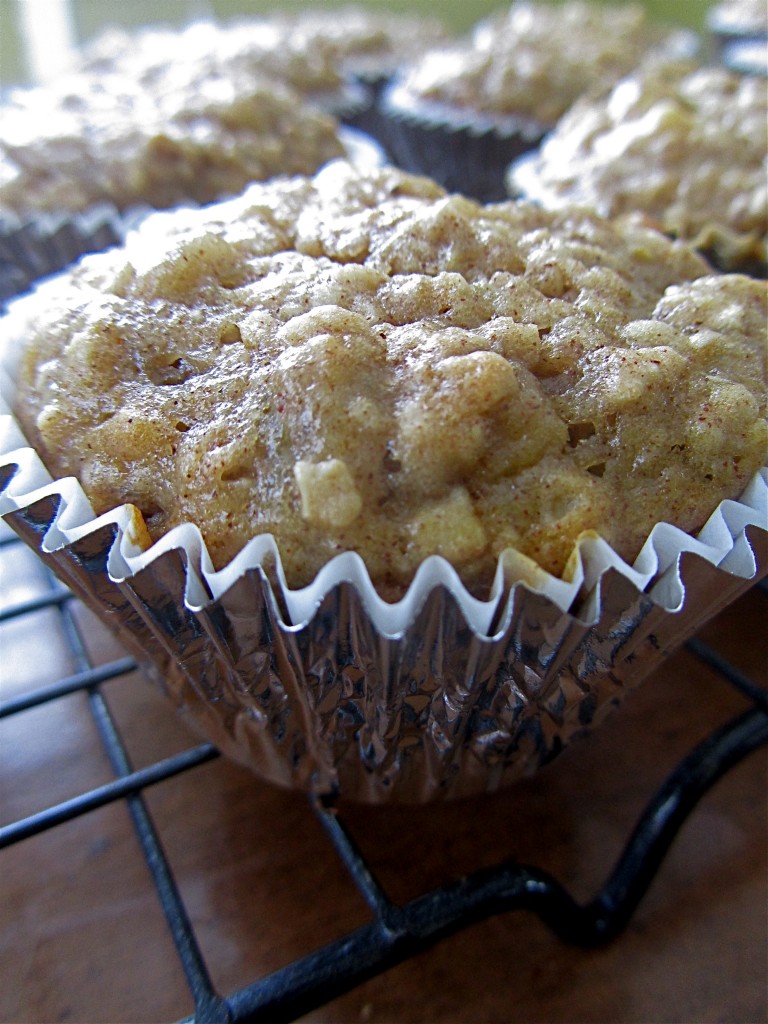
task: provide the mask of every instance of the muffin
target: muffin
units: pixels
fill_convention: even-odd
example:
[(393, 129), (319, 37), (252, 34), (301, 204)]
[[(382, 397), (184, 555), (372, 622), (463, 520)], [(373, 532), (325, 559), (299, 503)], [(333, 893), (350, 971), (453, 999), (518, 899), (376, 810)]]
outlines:
[(537, 155), (512, 166), (508, 175), (509, 192), (535, 199), (553, 209), (583, 202), (609, 218), (630, 211), (641, 211), (669, 235), (686, 240), (706, 254), (717, 267), (765, 275), (768, 220), (767, 132), (768, 104), (764, 79), (737, 75), (721, 68), (672, 65), (628, 76), (603, 99), (580, 101), (562, 118)]
[[(204, 203), (238, 193), (250, 182), (281, 173), (312, 173), (329, 159), (370, 149), (326, 111), (362, 110), (364, 94), (350, 85), (332, 62), (332, 55), (293, 48), (275, 26), (255, 22), (229, 28), (199, 21), (181, 30), (157, 28), (136, 33), (108, 32), (86, 47), (72, 73), (44, 87), (12, 90), (0, 106), (0, 246), (10, 262), (5, 291), (16, 293), (38, 278), (71, 262), (79, 255), (122, 240), (127, 229), (124, 212), (193, 202)], [(105, 207), (112, 211), (105, 230), (92, 231), (94, 220), (104, 221)]]
[(314, 54), (318, 49), (334, 67), (377, 90), (403, 65), (420, 56), (426, 49), (449, 42), (452, 36), (439, 18), (396, 11), (380, 11), (358, 6), (344, 6), (325, 9), (309, 9), (293, 14), (274, 14), (269, 20), (289, 35), (292, 47)]
[(292, 14), (273, 14), (269, 21), (289, 38), (292, 49), (312, 55), (321, 53), (325, 61), (350, 81), (364, 90), (362, 96), (342, 114), (344, 122), (379, 138), (384, 134), (377, 103), (381, 92), (397, 71), (431, 47), (446, 44), (452, 37), (439, 18), (396, 11), (380, 11), (358, 6), (345, 6), (325, 9), (309, 8)]
[(193, 95), (205, 90), (211, 80), (227, 79), (239, 84), (247, 95), (250, 81), (266, 81), (285, 84), (306, 102), (333, 116), (342, 116), (363, 101), (362, 93), (351, 86), (336, 50), (297, 32), (295, 25), (288, 18), (245, 18), (224, 23), (199, 19), (182, 28), (154, 26), (133, 32), (112, 28), (86, 43), (76, 58), (74, 70), (122, 85), (125, 79), (149, 92), (186, 91)]
[(200, 204), (240, 192), (249, 182), (281, 173), (312, 173), (328, 160), (344, 153), (337, 122), (305, 104), (289, 88), (264, 78), (241, 79), (235, 72), (173, 87), (172, 74), (151, 93), (142, 82), (92, 74), (74, 74), (51, 86), (16, 91), (0, 110), (0, 216), (10, 213), (20, 217), (40, 212), (81, 212), (105, 200), (121, 211), (142, 203), (160, 209), (192, 200)]
[(659, 28), (649, 22), (642, 7), (632, 4), (610, 7), (574, 0), (558, 5), (520, 0), (478, 24), (470, 36), (450, 46), (430, 49), (398, 76), (381, 101), (391, 131), (385, 141), (401, 167), (433, 175), (444, 186), (487, 201), (504, 198), (503, 169), (514, 157), (534, 148), (568, 108), (587, 91), (609, 86), (645, 59), (660, 59), (692, 48), (691, 33)]
[(15, 380), (11, 401), (24, 433), (57, 479), (47, 486), (16, 432), (6, 444), (0, 509), (33, 544), (45, 533), (44, 556), (121, 635), (148, 656), (178, 703), (225, 750), (274, 781), (365, 799), (431, 799), (496, 787), (550, 759), (572, 735), (592, 725), (668, 649), (762, 569), (746, 531), (764, 522), (761, 467), (766, 450), (764, 284), (738, 275), (713, 276), (695, 253), (630, 218), (613, 224), (579, 208), (557, 213), (513, 202), (484, 207), (392, 168), (365, 173), (337, 162), (313, 177), (273, 180), (205, 210), (152, 215), (120, 250), (90, 257), (19, 304), (4, 325), (5, 363)]

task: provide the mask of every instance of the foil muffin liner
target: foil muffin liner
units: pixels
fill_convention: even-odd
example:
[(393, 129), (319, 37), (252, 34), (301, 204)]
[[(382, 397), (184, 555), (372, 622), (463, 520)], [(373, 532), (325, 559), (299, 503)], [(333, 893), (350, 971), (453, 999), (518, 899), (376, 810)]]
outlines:
[(127, 230), (135, 225), (143, 214), (141, 210), (122, 216), (114, 206), (104, 203), (80, 214), (43, 214), (22, 218), (6, 215), (0, 218), (0, 312), (6, 301), (27, 290), (35, 282), (66, 267), (82, 255), (104, 250), (123, 241)]
[(437, 103), (414, 100), (396, 79), (379, 96), (379, 139), (396, 164), (408, 171), (430, 176), (449, 191), (456, 191), (483, 202), (494, 202), (507, 198), (504, 175), (509, 164), (518, 157), (537, 148), (548, 128), (539, 122), (517, 117), (486, 117)]
[(387, 124), (381, 110), (380, 99), (395, 74), (381, 70), (358, 70), (350, 73), (350, 77), (356, 87), (362, 90), (366, 99), (345, 115), (344, 124), (351, 128), (357, 129), (377, 141), (387, 158), (391, 158), (389, 152), (385, 147)]
[(0, 430), (0, 513), (26, 542), (129, 647), (191, 725), (227, 755), (275, 784), (363, 802), (423, 802), (492, 791), (546, 764), (575, 737), (591, 730), (669, 653), (768, 570), (768, 468), (755, 477), (739, 501), (723, 501), (696, 538), (666, 524), (657, 524), (632, 567), (626, 564), (600, 538), (583, 537), (566, 579), (540, 572), (506, 589), (501, 563), (488, 601), (473, 599), (444, 559), (427, 558), (402, 601), (389, 605), (377, 595), (361, 559), (352, 552), (339, 555), (303, 590), (289, 590), (283, 577), (277, 548), (271, 536), (256, 536), (227, 567), (215, 572), (197, 526), (181, 525), (144, 551), (140, 513), (127, 504), (96, 518), (79, 483), (72, 478), (53, 480), (22, 434), (10, 410), (13, 386), (6, 376)]

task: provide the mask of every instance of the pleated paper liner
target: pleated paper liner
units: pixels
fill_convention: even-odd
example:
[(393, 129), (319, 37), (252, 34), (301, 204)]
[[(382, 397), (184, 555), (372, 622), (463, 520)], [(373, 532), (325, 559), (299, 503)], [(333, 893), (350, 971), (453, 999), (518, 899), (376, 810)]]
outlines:
[(273, 538), (256, 536), (225, 569), (214, 571), (197, 526), (182, 525), (143, 551), (144, 523), (134, 506), (122, 506), (96, 518), (79, 484), (72, 478), (53, 481), (8, 412), (0, 420), (0, 514), (55, 572), (137, 656), (196, 732), (211, 740), (222, 752), (275, 784), (358, 801), (423, 802), (492, 791), (542, 767), (578, 735), (591, 731), (669, 653), (768, 571), (768, 469), (755, 477), (739, 501), (723, 501), (696, 539), (664, 523), (655, 527), (633, 566), (626, 565), (603, 540), (583, 538), (569, 580), (527, 572), (527, 582), (505, 587), (501, 565), (488, 601), (470, 597), (452, 568), (439, 556), (425, 560), (402, 602), (387, 604), (378, 597), (359, 556), (346, 552), (327, 564), (310, 586), (293, 592), (285, 584)]

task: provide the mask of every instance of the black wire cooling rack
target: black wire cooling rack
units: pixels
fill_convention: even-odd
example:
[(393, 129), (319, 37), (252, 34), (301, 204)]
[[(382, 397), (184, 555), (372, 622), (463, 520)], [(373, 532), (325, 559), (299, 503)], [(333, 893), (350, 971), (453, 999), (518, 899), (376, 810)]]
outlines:
[[(334, 807), (310, 799), (310, 806), (374, 916), (371, 923), (226, 996), (216, 990), (169, 863), (142, 795), (145, 789), (218, 757), (214, 746), (204, 743), (134, 771), (117, 725), (100, 687), (131, 672), (137, 667), (127, 656), (96, 667), (92, 664), (73, 612), (75, 598), (51, 576), (43, 594), (5, 606), (0, 613), (0, 624), (46, 609), (55, 609), (68, 644), (75, 672), (57, 682), (0, 702), (0, 718), (6, 718), (83, 690), (114, 776), (113, 780), (0, 828), (0, 850), (115, 801), (125, 800), (194, 1002), (195, 1022), (277, 1022), (294, 1020), (472, 923), (506, 911), (524, 909), (536, 913), (562, 940), (581, 945), (596, 945), (616, 937), (628, 922), (680, 828), (703, 794), (727, 771), (768, 740), (768, 692), (740, 673), (723, 656), (697, 639), (688, 643), (689, 650), (718, 673), (721, 679), (748, 698), (748, 710), (713, 731), (678, 764), (644, 810), (612, 873), (595, 897), (585, 904), (576, 902), (558, 881), (535, 867), (503, 863), (427, 892), (403, 905), (393, 903), (382, 890)], [(21, 542), (11, 535), (0, 535), (0, 553)], [(768, 602), (766, 582), (757, 585)]]

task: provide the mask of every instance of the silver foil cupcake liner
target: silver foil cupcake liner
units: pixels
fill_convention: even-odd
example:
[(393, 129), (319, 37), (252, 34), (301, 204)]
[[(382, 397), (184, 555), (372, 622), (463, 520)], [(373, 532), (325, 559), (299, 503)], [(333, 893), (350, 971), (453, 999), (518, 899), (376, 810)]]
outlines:
[(415, 101), (395, 79), (379, 98), (379, 138), (394, 162), (407, 171), (430, 176), (449, 191), (461, 193), (482, 202), (494, 202), (507, 198), (504, 177), (507, 166), (518, 157), (537, 148), (548, 128), (539, 122), (517, 117), (484, 117), (438, 103)]
[(706, 621), (768, 571), (768, 468), (755, 477), (739, 501), (723, 501), (696, 539), (666, 524), (657, 524), (633, 566), (626, 565), (601, 539), (583, 538), (569, 579), (556, 579), (542, 572), (534, 581), (505, 588), (501, 565), (489, 600), (479, 602), (464, 589), (454, 570), (439, 556), (424, 561), (402, 602), (387, 605), (377, 594), (359, 557), (346, 552), (327, 564), (310, 587), (292, 591), (284, 583), (277, 548), (271, 536), (255, 537), (225, 569), (214, 571), (198, 528), (188, 523), (142, 551), (140, 515), (133, 506), (122, 506), (96, 518), (79, 484), (72, 478), (53, 480), (25, 440), (7, 406), (0, 420), (0, 514), (54, 571), (138, 657), (194, 729), (231, 757), (273, 783), (364, 802), (422, 802), (492, 791), (546, 764), (576, 736), (595, 728), (644, 676)]

